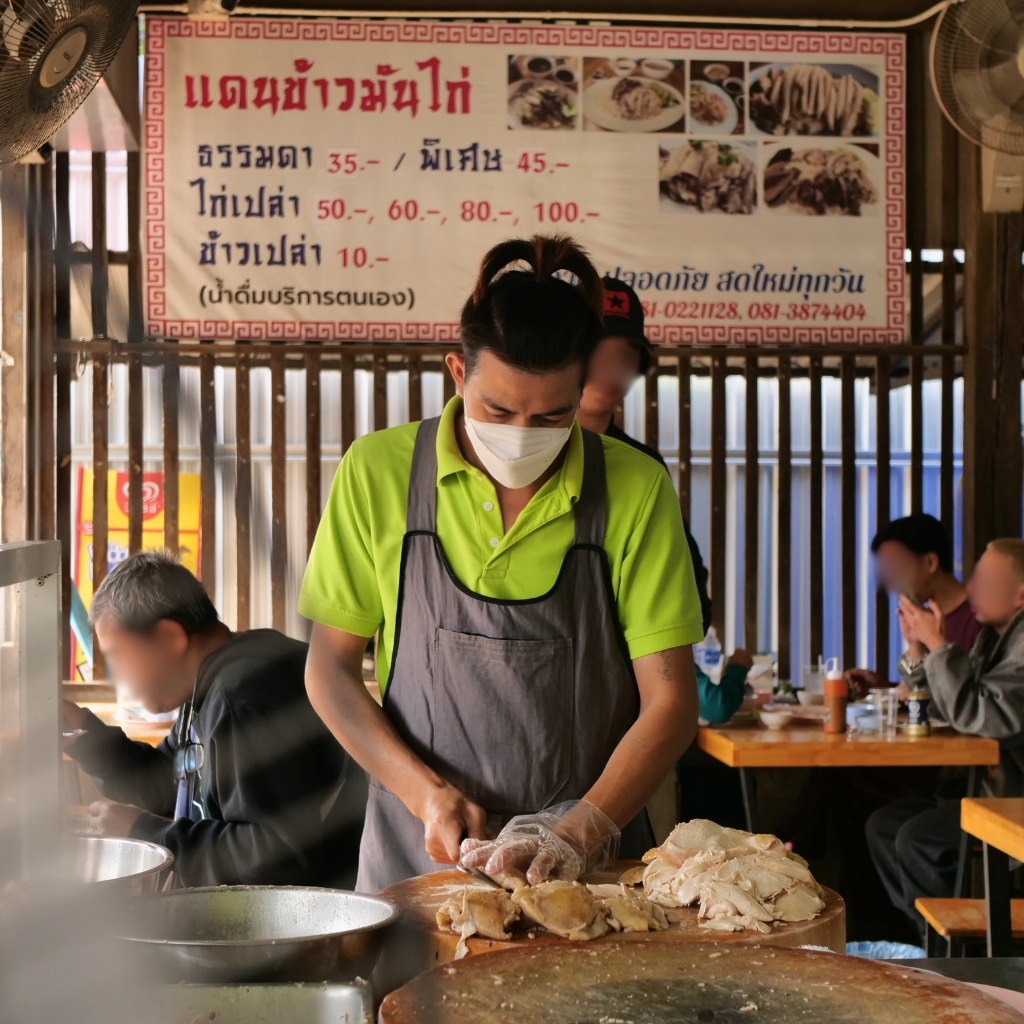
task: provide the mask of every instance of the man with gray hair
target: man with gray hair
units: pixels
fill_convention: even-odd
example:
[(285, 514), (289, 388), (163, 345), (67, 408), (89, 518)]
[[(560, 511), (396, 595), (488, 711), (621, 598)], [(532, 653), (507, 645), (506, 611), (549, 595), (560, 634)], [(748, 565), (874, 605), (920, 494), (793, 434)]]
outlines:
[(166, 554), (148, 551), (130, 557), (108, 573), (93, 597), (89, 615), (112, 676), (126, 685), (150, 713), (180, 710), (170, 736), (156, 747), (130, 740), (120, 728), (107, 726), (87, 710), (65, 700), (64, 717), (69, 728), (85, 730), (65, 750), (94, 779), (105, 798), (89, 808), (96, 831), (154, 841), (172, 850), (180, 880), (187, 886), (231, 884), (301, 884), (353, 887), (366, 794), (366, 778), (329, 732), (307, 701), (304, 678), (307, 645), (269, 629), (232, 633), (219, 617), (202, 584), (186, 569)]
[[(900, 671), (910, 690), (924, 685), (930, 690), (933, 714), (960, 733), (997, 739), (1001, 748), (1001, 765), (985, 780), (986, 795), (997, 797), (1024, 797), (1024, 539), (1006, 538), (992, 541), (978, 561), (967, 585), (968, 599), (981, 630), (969, 652), (947, 638), (945, 616), (934, 599), (921, 606), (905, 595), (900, 598), (899, 616), (904, 640), (926, 652), (921, 660), (901, 659)], [(923, 930), (923, 920), (913, 906), (917, 897), (952, 897), (960, 842), (960, 799), (965, 793), (957, 792), (944, 799), (932, 799), (927, 795), (897, 800), (877, 810), (867, 821), (867, 837), (871, 856), (894, 905), (905, 912)]]

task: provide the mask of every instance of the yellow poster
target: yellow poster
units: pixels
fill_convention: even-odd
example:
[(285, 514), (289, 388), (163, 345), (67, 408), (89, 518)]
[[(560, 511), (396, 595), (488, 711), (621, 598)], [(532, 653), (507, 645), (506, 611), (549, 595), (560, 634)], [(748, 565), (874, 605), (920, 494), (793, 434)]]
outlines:
[[(72, 579), (87, 610), (90, 604), (93, 591), (93, 471), (80, 467), (77, 480), (78, 492), (76, 532), (76, 561), (72, 568)], [(179, 474), (179, 499), (178, 504), (179, 548), (175, 554), (189, 570), (198, 576), (200, 533), (200, 477), (196, 474)], [(107, 511), (108, 516), (107, 563), (108, 571), (129, 556), (128, 473), (110, 470), (108, 474)], [(164, 549), (164, 477), (162, 472), (145, 472), (143, 476), (143, 549)], [(72, 636), (72, 679), (84, 679), (90, 674), (80, 647)]]

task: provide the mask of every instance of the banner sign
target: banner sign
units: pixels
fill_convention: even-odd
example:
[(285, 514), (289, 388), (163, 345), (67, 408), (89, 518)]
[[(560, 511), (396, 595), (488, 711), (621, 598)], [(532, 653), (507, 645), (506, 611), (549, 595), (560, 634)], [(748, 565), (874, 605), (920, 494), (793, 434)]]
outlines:
[(438, 341), (458, 338), (458, 318), (484, 251), (504, 238), (564, 231), (580, 239), (602, 271), (630, 282), (644, 303), (651, 340), (669, 342), (892, 342), (904, 340), (904, 39), (899, 34), (235, 18), (216, 22), (147, 17), (145, 168), (145, 275), (147, 334), (174, 338)]

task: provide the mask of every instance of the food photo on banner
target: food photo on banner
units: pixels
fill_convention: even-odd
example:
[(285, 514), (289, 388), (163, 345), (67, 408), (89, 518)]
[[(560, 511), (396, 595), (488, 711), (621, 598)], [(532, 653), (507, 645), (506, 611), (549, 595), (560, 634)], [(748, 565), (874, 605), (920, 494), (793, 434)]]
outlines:
[(145, 289), (147, 334), (173, 338), (441, 341), (457, 338), (458, 297), (470, 291), (480, 254), (505, 237), (568, 232), (590, 251), (601, 270), (634, 286), (644, 305), (649, 337), (655, 342), (898, 342), (904, 340), (904, 38), (897, 33), (707, 32), (703, 30), (391, 23), (270, 18), (206, 22), (154, 15), (147, 19)]

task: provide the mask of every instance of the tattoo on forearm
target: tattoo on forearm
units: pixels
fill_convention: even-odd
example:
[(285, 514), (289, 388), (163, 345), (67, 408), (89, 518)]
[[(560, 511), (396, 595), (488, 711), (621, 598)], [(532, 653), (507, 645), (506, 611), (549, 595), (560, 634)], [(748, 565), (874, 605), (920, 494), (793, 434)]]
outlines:
[(661, 651), (659, 654), (659, 662), (657, 671), (660, 678), (666, 681), (671, 681), (674, 677), (672, 670), (672, 660), (668, 651)]

